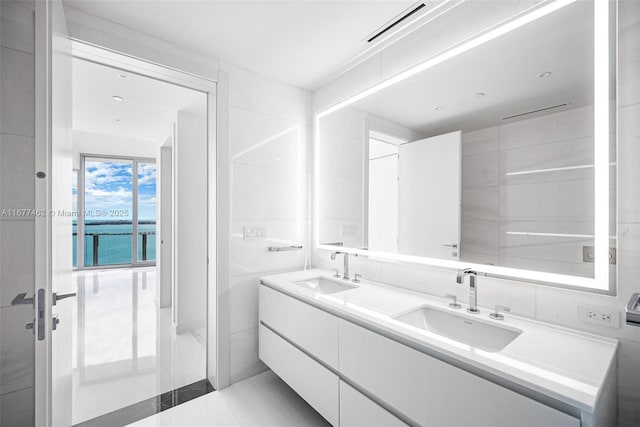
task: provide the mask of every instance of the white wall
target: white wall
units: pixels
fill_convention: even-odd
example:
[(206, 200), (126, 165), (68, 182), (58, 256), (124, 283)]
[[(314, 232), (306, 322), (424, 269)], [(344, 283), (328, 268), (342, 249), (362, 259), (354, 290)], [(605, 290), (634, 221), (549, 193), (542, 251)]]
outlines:
[[(303, 90), (270, 79), (223, 62), (220, 67), (229, 75), (228, 127), (230, 216), (229, 255), (229, 342), (230, 382), (235, 383), (267, 368), (258, 359), (258, 292), (259, 277), (279, 271), (298, 269), (305, 265), (305, 251), (269, 252), (268, 247), (301, 244), (308, 248), (308, 230), (310, 226), (308, 214), (308, 195), (309, 177), (307, 165), (307, 155), (310, 149), (310, 94)], [(267, 232), (265, 237), (247, 241), (243, 237), (244, 227), (261, 227)]]
[[(149, 141), (95, 133), (83, 131), (73, 130), (72, 133), (73, 146), (74, 168), (78, 168), (81, 154), (124, 156), (156, 159), (158, 155), (158, 148), (163, 141)], [(167, 126), (167, 134), (171, 133), (171, 127)]]
[[(0, 7), (0, 209), (34, 209), (35, 197), (35, 119), (34, 28), (33, 3), (26, 2), (22, 4), (2, 1)], [(25, 329), (23, 325), (33, 321), (33, 308), (29, 305), (10, 306), (12, 299), (19, 293), (26, 293), (29, 298), (34, 292), (35, 223), (33, 217), (0, 216), (0, 426), (34, 425), (34, 338), (32, 332)]]
[(117, 52), (125, 53), (133, 57), (147, 60), (151, 62), (190, 72), (194, 75), (210, 79), (215, 81), (217, 77), (218, 65), (217, 59), (208, 57), (189, 49), (151, 36), (121, 25), (86, 13), (64, 4), (64, 8), (70, 34), (72, 38), (90, 42), (98, 46), (107, 47)]
[[(620, 426), (635, 426), (640, 418), (640, 328), (625, 326), (615, 329), (582, 323), (577, 319), (578, 304), (590, 304), (614, 308), (622, 313), (631, 293), (639, 291), (640, 263), (640, 155), (640, 2), (633, 0), (619, 0), (618, 102), (618, 224), (618, 294), (614, 297), (519, 282), (482, 278), (479, 283), (479, 304), (488, 307), (498, 304), (510, 306), (513, 313), (558, 325), (620, 339), (618, 362), (618, 405)], [(365, 278), (435, 295), (454, 292), (463, 302), (468, 300), (468, 288), (456, 285), (454, 273), (429, 268), (358, 258), (353, 260), (353, 272), (362, 273)], [(314, 111), (337, 102), (388, 76), (392, 70), (401, 70), (419, 62), (423, 57), (413, 49), (407, 49), (403, 58), (394, 59), (394, 55), (381, 56), (357, 69), (328, 84), (313, 94)], [(312, 251), (313, 266), (332, 268), (339, 266), (330, 260), (328, 251)], [(478, 15), (478, 22), (488, 22)], [(454, 32), (450, 31), (448, 37), (453, 37)]]

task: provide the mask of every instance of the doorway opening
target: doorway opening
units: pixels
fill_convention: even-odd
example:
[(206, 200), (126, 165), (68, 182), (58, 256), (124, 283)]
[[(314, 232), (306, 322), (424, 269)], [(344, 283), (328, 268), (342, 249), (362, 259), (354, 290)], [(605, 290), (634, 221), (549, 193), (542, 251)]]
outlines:
[(69, 351), (72, 362), (72, 425), (117, 425), (143, 418), (185, 400), (185, 395), (194, 396), (214, 390), (208, 379), (207, 359), (208, 207), (207, 181), (208, 173), (208, 93), (92, 61), (73, 57), (73, 103), (72, 141), (74, 186), (71, 190), (74, 199), (73, 240), (74, 279), (77, 295), (72, 317), (72, 340)]

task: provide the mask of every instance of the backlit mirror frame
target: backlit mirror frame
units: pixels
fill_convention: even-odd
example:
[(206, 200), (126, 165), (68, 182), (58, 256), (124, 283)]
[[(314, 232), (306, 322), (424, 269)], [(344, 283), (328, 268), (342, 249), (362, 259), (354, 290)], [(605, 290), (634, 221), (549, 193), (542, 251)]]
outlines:
[[(479, 273), (492, 277), (523, 281), (608, 294), (615, 294), (614, 281), (610, 280), (609, 244), (609, 195), (610, 93), (610, 14), (617, 3), (613, 0), (593, 0), (594, 6), (594, 159), (595, 227), (594, 231), (595, 253), (594, 278), (567, 275), (522, 269), (415, 256), (402, 254), (343, 247), (339, 248), (340, 251), (381, 260), (393, 261), (424, 265), (435, 268), (456, 270), (463, 268), (472, 268)], [(332, 106), (316, 113), (314, 117), (314, 244), (316, 249), (334, 251), (338, 247), (319, 243), (320, 188), (319, 163), (321, 146), (319, 125), (321, 118), (339, 110), (410, 77), (552, 13), (579, 0), (554, 0), (508, 22), (462, 43), (405, 71), (387, 79)]]

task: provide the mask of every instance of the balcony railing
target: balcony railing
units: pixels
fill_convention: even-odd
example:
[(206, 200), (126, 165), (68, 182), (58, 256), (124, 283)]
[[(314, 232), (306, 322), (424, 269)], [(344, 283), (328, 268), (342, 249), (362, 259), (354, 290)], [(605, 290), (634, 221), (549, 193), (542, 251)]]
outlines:
[[(96, 232), (94, 233), (85, 233), (85, 238), (91, 238), (92, 258), (91, 266), (100, 266), (99, 254), (100, 238), (107, 236), (133, 236), (133, 232), (123, 232), (119, 233), (107, 232)], [(136, 234), (141, 237), (141, 257), (140, 261), (144, 262), (148, 261), (148, 254), (149, 240), (148, 236), (155, 236), (156, 232), (154, 231), (141, 231)], [(72, 236), (77, 237), (77, 232), (74, 232)]]

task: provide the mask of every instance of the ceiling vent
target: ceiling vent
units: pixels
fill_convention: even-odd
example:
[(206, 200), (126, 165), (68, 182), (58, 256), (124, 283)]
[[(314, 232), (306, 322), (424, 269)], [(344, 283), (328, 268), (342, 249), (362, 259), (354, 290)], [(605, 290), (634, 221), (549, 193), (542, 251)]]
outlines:
[(401, 13), (375, 31), (364, 39), (369, 43), (373, 42), (375, 40), (379, 37), (410, 17), (415, 14), (426, 6), (425, 3), (419, 3), (412, 6)]
[(520, 117), (527, 115), (536, 113), (553, 109), (565, 106), (570, 105), (570, 103), (564, 103), (556, 105), (542, 108), (510, 116), (506, 117), (505, 117), (501, 120), (507, 120)]

